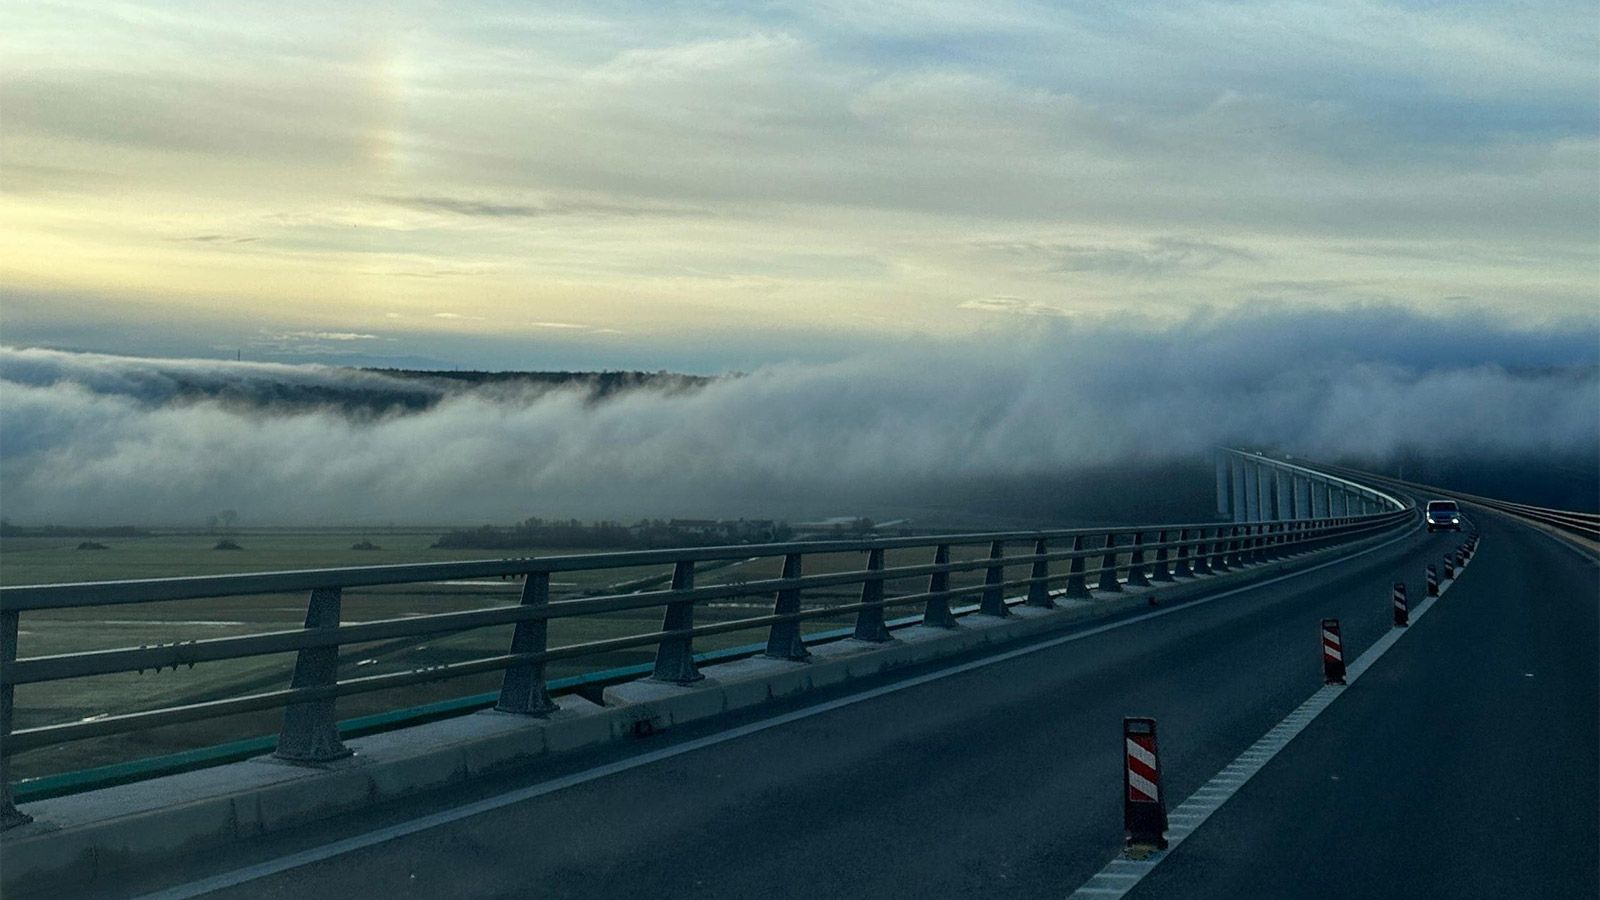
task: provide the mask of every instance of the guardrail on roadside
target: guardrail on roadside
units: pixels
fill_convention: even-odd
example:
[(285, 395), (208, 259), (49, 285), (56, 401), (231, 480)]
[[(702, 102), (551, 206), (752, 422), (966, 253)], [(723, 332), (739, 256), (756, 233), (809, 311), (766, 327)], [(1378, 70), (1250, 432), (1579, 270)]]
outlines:
[(1474, 504), (1493, 510), (1547, 525), (1592, 540), (1600, 541), (1600, 514), (1541, 507), (1511, 502), (1365, 472), (1340, 466), (1318, 464), (1321, 468), (1348, 473), (1353, 476), (1391, 483), (1410, 491), (1434, 495)]
[[(1088, 598), (1092, 592), (1195, 576), (1359, 538), (1404, 522), (1415, 508), (1365, 488), (1362, 496), (1382, 499), (1382, 509), (1358, 514), (1239, 523), (1208, 523), (807, 542), (71, 584), (0, 587), (0, 780), (5, 828), (28, 820), (13, 805), (8, 771), (13, 754), (72, 741), (279, 707), (285, 711), (275, 756), (300, 763), (328, 762), (349, 754), (339, 738), (335, 708), (340, 697), (497, 671), (504, 673), (497, 710), (538, 716), (554, 709), (545, 680), (545, 664), (629, 648), (657, 646), (654, 679), (684, 684), (698, 679), (693, 646), (697, 637), (767, 627), (766, 655), (789, 660), (807, 657), (801, 622), (854, 613), (856, 640), (889, 641), (884, 610), (921, 604), (924, 625), (955, 627), (950, 600), (976, 596), (979, 614), (1007, 616), (1006, 591), (1025, 590), (1027, 605), (1052, 607), (1054, 585), (1068, 598)], [(304, 628), (149, 646), (23, 657), (18, 644), (20, 616), (31, 611), (309, 591)], [(15, 686), (288, 652), (298, 654), (288, 688), (12, 730)], [(341, 623), (342, 590), (349, 588), (499, 576), (524, 579), (519, 605)], [(342, 645), (444, 634), (507, 624), (515, 627), (506, 652), (431, 667), (360, 677), (340, 677), (338, 652)], [(550, 580), (553, 573), (672, 565), (670, 588), (551, 601)], [(660, 630), (550, 647), (547, 632), (551, 620), (651, 608), (664, 610)], [(781, 577), (704, 587), (694, 586), (697, 564), (781, 557)], [(696, 626), (695, 606), (706, 601), (770, 595), (771, 614)], [(803, 575), (807, 555), (865, 553), (865, 565), (859, 570)], [(852, 603), (801, 606), (807, 590), (859, 585), (859, 599)], [(923, 550), (931, 557), (926, 564), (885, 567), (889, 550)], [(927, 577), (924, 591), (889, 596), (886, 582)], [(952, 547), (986, 547), (980, 558), (951, 561)], [(983, 573), (982, 584), (951, 587), (952, 573)], [(1028, 577), (1007, 579), (1006, 567), (1028, 566)]]

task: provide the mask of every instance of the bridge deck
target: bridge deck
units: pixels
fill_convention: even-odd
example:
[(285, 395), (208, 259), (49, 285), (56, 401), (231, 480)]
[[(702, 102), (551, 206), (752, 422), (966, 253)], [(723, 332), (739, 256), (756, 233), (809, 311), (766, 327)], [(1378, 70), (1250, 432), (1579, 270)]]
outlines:
[[(1422, 597), (1422, 569), (1459, 538), (1413, 532), (1389, 546), (1314, 572), (1153, 618), (1128, 617), (1123, 625), (673, 755), (686, 743), (818, 704), (819, 699), (664, 735), (453, 794), (424, 797), (124, 880), (120, 897), (317, 849), (471, 802), (615, 763), (619, 769), (526, 800), (224, 888), (210, 897), (472, 897), (1065, 897), (1120, 850), (1120, 724), (1123, 714), (1155, 715), (1161, 722), (1167, 791), (1174, 800), (1186, 797), (1320, 687), (1318, 619), (1339, 616), (1352, 657), (1389, 630), (1389, 583), (1402, 579)], [(1597, 882), (1596, 573), (1594, 563), (1522, 527), (1486, 518), (1482, 551), (1458, 586), (1359, 682), (1130, 896), (1594, 896)], [(887, 683), (851, 685), (836, 702)]]

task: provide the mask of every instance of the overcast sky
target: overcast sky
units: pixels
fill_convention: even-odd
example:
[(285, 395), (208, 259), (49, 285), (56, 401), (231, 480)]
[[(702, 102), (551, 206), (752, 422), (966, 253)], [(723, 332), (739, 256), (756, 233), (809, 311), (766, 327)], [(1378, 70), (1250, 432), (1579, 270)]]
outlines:
[(840, 357), (914, 336), (946, 341), (1061, 316), (1091, 323), (1137, 314), (1158, 327), (1202, 310), (1397, 307), (1423, 315), (1484, 314), (1533, 330), (1595, 327), (1600, 266), (1600, 21), (1593, 2), (1086, 3), (958, 2), (359, 4), (296, 0), (264, 4), (15, 1), (0, 9), (0, 293), (4, 343), (139, 354), (530, 368), (663, 367), (701, 372)]

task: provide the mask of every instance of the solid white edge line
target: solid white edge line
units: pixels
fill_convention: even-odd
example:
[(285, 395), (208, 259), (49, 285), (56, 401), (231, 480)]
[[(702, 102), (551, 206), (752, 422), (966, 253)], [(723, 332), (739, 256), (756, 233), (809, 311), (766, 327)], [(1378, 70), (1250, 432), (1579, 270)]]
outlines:
[(1355, 560), (1413, 536), (1420, 526), (1415, 526), (1388, 541), (1349, 555), (1173, 606), (1159, 609), (896, 682), (713, 734), (485, 799), (253, 865), (134, 897), (129, 900), (184, 900), (231, 887), (525, 801), (567, 788), (913, 687), (1203, 605)]
[[(1068, 900), (1094, 898), (1121, 898), (1168, 857), (1218, 809), (1340, 696), (1408, 631), (1409, 627), (1395, 626), (1378, 639), (1347, 668), (1345, 685), (1325, 685), (1209, 780), (1169, 814), (1168, 848), (1153, 852), (1147, 859), (1134, 860), (1119, 855), (1069, 896)], [(1457, 570), (1456, 578), (1440, 582), (1439, 597), (1428, 597), (1411, 612), (1411, 627), (1455, 584), (1471, 560)], [(1115, 888), (1095, 881), (1114, 877), (1120, 881)], [(1173, 824), (1171, 820), (1182, 818), (1182, 824)]]

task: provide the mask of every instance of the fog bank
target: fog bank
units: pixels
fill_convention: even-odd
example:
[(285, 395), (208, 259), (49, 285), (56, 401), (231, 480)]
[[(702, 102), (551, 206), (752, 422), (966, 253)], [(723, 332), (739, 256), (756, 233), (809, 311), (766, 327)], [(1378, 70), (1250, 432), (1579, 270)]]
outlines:
[[(339, 403), (340, 392), (412, 392), (428, 389), (377, 374), (323, 367), (129, 358), (0, 347), (0, 492), (6, 517), (17, 523), (195, 523), (221, 508), (237, 509), (246, 524), (506, 521), (529, 516), (599, 518), (872, 514), (863, 504), (983, 490), (981, 485), (1135, 463), (1189, 462), (1219, 442), (1274, 448), (1313, 458), (1389, 458), (1399, 454), (1594, 460), (1600, 447), (1600, 341), (1591, 323), (1549, 334), (1524, 332), (1479, 320), (1432, 320), (1390, 310), (1198, 319), (1161, 328), (1143, 322), (1124, 328), (1055, 322), (962, 344), (921, 343), (829, 364), (779, 364), (689, 390), (631, 390), (597, 403), (584, 391), (450, 393), (422, 408), (356, 415)], [(328, 398), (287, 409), (237, 402), (287, 386), (314, 387)], [(229, 402), (171, 388), (175, 371), (188, 380), (230, 382)]]

